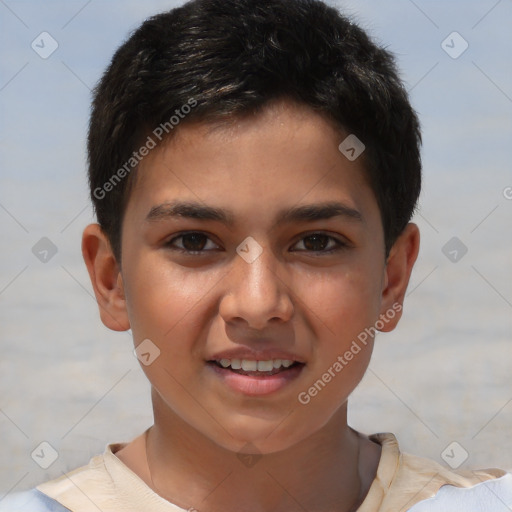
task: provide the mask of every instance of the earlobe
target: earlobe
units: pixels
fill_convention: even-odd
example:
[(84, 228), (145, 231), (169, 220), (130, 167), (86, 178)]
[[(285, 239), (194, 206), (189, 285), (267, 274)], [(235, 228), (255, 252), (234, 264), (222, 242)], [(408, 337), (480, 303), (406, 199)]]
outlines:
[(382, 294), (382, 303), (380, 315), (384, 327), (380, 330), (384, 332), (389, 332), (395, 328), (402, 314), (403, 302), (413, 267), (418, 255), (419, 250), (420, 238), (419, 230), (416, 224), (409, 223), (404, 230), (391, 249), (386, 266)]
[(130, 328), (125, 299), (123, 281), (119, 266), (112, 250), (109, 240), (98, 224), (91, 224), (84, 229), (82, 240), (82, 254), (87, 267), (98, 305), (101, 319), (105, 326), (116, 331), (124, 331)]

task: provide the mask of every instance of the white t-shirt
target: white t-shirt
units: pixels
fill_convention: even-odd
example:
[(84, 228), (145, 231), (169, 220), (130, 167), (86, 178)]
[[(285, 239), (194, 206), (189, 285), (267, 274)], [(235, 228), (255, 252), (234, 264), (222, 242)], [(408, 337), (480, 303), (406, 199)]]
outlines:
[[(512, 510), (512, 474), (496, 469), (472, 471), (452, 471), (431, 460), (400, 452), (395, 436), (389, 433), (370, 435), (370, 439), (382, 445), (381, 457), (375, 478), (364, 501), (357, 512), (503, 512)], [(127, 443), (108, 444), (103, 454), (93, 457), (87, 465), (76, 469), (54, 480), (41, 484), (29, 491), (12, 493), (0, 499), (0, 512), (89, 512), (96, 509), (105, 512), (188, 512), (161, 497), (150, 488), (114, 454)]]

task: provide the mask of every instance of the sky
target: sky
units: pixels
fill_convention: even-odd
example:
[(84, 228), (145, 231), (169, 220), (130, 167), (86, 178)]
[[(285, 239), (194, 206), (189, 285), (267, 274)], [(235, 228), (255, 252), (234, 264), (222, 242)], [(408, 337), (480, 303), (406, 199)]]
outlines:
[[(424, 186), (416, 219), (422, 234), (420, 255), (410, 285), (406, 313), (398, 331), (376, 348), (373, 369), (385, 386), (370, 376), (359, 392), (360, 407), (354, 406), (353, 421), (366, 427), (387, 407), (397, 407), (396, 420), (385, 418), (381, 427), (401, 432), (406, 444), (432, 457), (451, 439), (446, 432), (436, 440), (424, 431), (425, 424), (439, 424), (448, 417), (450, 435), (470, 438), (501, 407), (503, 412), (472, 445), (475, 461), (492, 452), (498, 463), (512, 465), (493, 440), (510, 422), (512, 406), (504, 407), (512, 397), (510, 372), (512, 331), (512, 81), (512, 2), (508, 0), (356, 0), (331, 2), (367, 30), (374, 39), (394, 53), (414, 107), (422, 122)], [(71, 417), (79, 418), (100, 391), (84, 380), (71, 381), (64, 387), (54, 382), (88, 371), (86, 360), (93, 359), (98, 368), (98, 385), (107, 391), (127, 364), (126, 334), (111, 333), (100, 325), (80, 249), (82, 227), (94, 220), (88, 198), (85, 148), (91, 92), (117, 47), (146, 17), (182, 3), (170, 1), (47, 0), (0, 0), (0, 228), (2, 235), (0, 258), (0, 347), (9, 357), (0, 357), (0, 436), (8, 439), (21, 477), (28, 466), (32, 467), (24, 484), (53, 473), (36, 473), (25, 454), (38, 438), (48, 438), (53, 418), (43, 411), (62, 403)], [(92, 417), (81, 435), (78, 427), (64, 440), (56, 434), (53, 442), (72, 455), (79, 439), (90, 439), (87, 450), (94, 451), (110, 436), (100, 417)], [(448, 389), (452, 403), (479, 398), (480, 410), (472, 406), (462, 413), (450, 407), (434, 410), (425, 393), (418, 399), (413, 392), (429, 386), (429, 374)], [(147, 401), (135, 363), (123, 393)], [(413, 353), (422, 359), (415, 368), (421, 383), (411, 388), (401, 368)], [(15, 484), (11, 469), (0, 465), (0, 487)], [(38, 243), (56, 253), (45, 263), (34, 253)], [(117, 402), (104, 414), (113, 422), (124, 414)], [(27, 396), (39, 396), (40, 401), (29, 414), (25, 406)], [(466, 375), (466, 388), (461, 387), (460, 373), (470, 364), (475, 365)], [(147, 423), (149, 409), (140, 405), (140, 425)], [(129, 436), (132, 430), (124, 429), (116, 437)], [(13, 378), (19, 382), (18, 390), (12, 391)], [(80, 451), (69, 464), (84, 457)]]

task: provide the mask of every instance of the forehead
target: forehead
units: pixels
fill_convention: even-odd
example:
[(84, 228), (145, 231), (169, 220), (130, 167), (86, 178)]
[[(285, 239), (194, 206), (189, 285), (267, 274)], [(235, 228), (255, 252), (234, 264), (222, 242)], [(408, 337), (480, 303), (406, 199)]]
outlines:
[(351, 162), (337, 148), (347, 135), (311, 109), (288, 102), (280, 102), (270, 106), (257, 115), (248, 116), (220, 123), (183, 123), (172, 138), (154, 149), (140, 164), (128, 204), (129, 210), (136, 211), (139, 218), (155, 212), (155, 208), (179, 199), (219, 207), (248, 216), (260, 215), (262, 219), (271, 213), (283, 217), (283, 205), (292, 207), (302, 203), (325, 201), (341, 201), (345, 207), (361, 213), (372, 208), (373, 193), (368, 185), (362, 157)]

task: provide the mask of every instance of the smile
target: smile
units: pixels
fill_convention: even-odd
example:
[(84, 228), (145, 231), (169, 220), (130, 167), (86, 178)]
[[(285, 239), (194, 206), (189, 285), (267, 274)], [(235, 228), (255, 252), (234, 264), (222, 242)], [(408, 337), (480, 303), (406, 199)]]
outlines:
[(229, 368), (232, 370), (241, 370), (245, 372), (271, 372), (274, 370), (279, 370), (282, 368), (288, 368), (294, 364), (294, 361), (285, 359), (259, 360), (237, 359), (223, 359), (214, 362), (225, 368)]
[(287, 359), (254, 360), (246, 359), (224, 359), (208, 361), (208, 366), (212, 368), (217, 376), (231, 389), (244, 394), (253, 396), (270, 394), (286, 387), (289, 383), (297, 378), (306, 364), (300, 362)]

